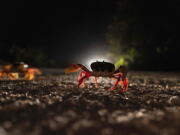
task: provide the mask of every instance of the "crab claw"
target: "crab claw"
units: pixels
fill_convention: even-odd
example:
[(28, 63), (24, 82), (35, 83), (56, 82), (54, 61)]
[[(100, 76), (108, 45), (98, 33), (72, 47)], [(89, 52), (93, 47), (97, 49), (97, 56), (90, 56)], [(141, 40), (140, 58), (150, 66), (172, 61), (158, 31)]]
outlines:
[(39, 75), (43, 73), (38, 69), (36, 68), (28, 68), (26, 72), (25, 73), (25, 77), (23, 77), (27, 80), (33, 80), (35, 76), (35, 74)]
[(69, 73), (78, 71), (81, 67), (77, 64), (73, 64), (68, 67), (64, 69), (65, 74), (66, 73)]
[(19, 73), (10, 73), (8, 74), (7, 75), (10, 80), (15, 80), (19, 79)]
[(4, 77), (3, 76), (3, 71), (0, 71), (0, 78)]

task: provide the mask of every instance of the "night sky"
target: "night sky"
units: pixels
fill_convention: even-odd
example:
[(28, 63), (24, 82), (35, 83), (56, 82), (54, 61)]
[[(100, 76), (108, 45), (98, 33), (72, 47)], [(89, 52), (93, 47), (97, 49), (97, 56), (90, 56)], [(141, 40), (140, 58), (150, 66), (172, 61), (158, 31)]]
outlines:
[[(119, 54), (115, 55), (114, 57), (121, 55), (121, 50), (125, 49), (125, 53), (129, 55), (127, 49), (136, 49), (140, 58), (136, 57), (133, 64), (138, 69), (144, 69), (144, 64), (147, 69), (155, 70), (166, 69), (179, 70), (176, 58), (180, 56), (179, 49), (180, 13), (180, 2), (177, 0), (160, 1), (156, 0), (139, 0), (135, 1), (131, 0), (89, 0), (79, 1), (75, 0), (44, 1), (33, 0), (29, 1), (25, 0), (8, 1), (0, 2), (0, 44), (1, 48), (0, 53), (0, 61), (13, 62), (20, 56), (17, 53), (12, 53), (12, 47), (16, 46), (20, 48), (33, 48), (40, 49), (47, 57), (42, 56), (44, 59), (38, 59), (36, 55), (30, 58), (31, 53), (28, 54), (24, 60), (35, 65), (48, 66), (52, 66), (45, 60), (49, 61), (53, 59), (55, 63), (53, 66), (57, 63), (61, 66), (73, 63), (80, 63), (84, 64), (93, 57), (97, 58), (106, 55), (113, 46), (109, 44), (106, 35), (110, 33), (109, 26), (113, 26), (114, 32), (112, 37), (118, 39), (122, 38), (123, 39), (119, 45), (121, 49), (117, 49)], [(119, 24), (125, 24), (119, 28)], [(113, 22), (118, 19), (117, 23)], [(121, 33), (119, 36), (117, 32)], [(136, 45), (133, 46), (134, 42)]]
[(114, 15), (116, 11), (116, 6), (115, 2), (111, 0), (85, 1), (84, 2), (80, 1), (28, 1), (23, 0), (19, 1), (11, 1), (2, 3), (1, 6), (0, 44), (6, 46), (10, 45), (15, 44), (19, 46), (38, 46), (43, 48), (47, 54), (52, 56), (60, 61), (64, 62), (69, 61), (78, 61), (80, 57), (84, 57), (85, 54), (89, 53), (89, 55), (93, 55), (94, 50), (96, 50), (98, 54), (100, 50), (102, 54), (104, 52), (101, 50), (107, 50), (108, 46), (105, 40), (105, 34), (107, 27), (112, 21)]

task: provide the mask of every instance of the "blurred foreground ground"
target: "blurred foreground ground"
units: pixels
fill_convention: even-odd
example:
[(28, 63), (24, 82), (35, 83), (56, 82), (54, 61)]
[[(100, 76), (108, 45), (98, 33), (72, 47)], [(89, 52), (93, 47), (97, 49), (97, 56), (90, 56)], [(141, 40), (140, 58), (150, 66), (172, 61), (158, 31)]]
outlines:
[(0, 80), (0, 135), (180, 135), (180, 73), (170, 73), (158, 72), (154, 73), (150, 72), (130, 72), (128, 76), (130, 82), (129, 91), (124, 94), (120, 94), (118, 90), (112, 91), (108, 91), (108, 89), (111, 85), (109, 79), (100, 79), (100, 88), (95, 88), (93, 81), (87, 81), (89, 87), (78, 89), (76, 83), (76, 75), (69, 75), (57, 74), (46, 69), (44, 76), (40, 77), (33, 81), (21, 81), (23, 80), (16, 81)]

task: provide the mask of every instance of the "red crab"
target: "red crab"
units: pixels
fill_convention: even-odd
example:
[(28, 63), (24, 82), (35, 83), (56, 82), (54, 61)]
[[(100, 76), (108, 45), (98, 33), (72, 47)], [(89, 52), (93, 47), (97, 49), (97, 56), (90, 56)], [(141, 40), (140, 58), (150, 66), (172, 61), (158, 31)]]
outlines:
[(7, 78), (11, 80), (15, 80), (20, 78), (19, 75), (23, 75), (23, 78), (26, 80), (33, 80), (35, 76), (35, 74), (41, 74), (41, 71), (39, 69), (35, 68), (29, 68), (28, 65), (23, 62), (16, 62), (16, 63), (5, 65), (3, 65), (0, 71), (0, 79)]
[(84, 84), (84, 80), (94, 75), (95, 79), (97, 85), (97, 77), (106, 77), (115, 78), (116, 80), (115, 84), (114, 85), (110, 90), (115, 90), (119, 82), (121, 86), (121, 88), (120, 92), (124, 92), (127, 91), (128, 87), (128, 80), (126, 76), (128, 71), (126, 67), (125, 66), (121, 66), (117, 69), (115, 71), (115, 67), (114, 64), (107, 62), (97, 62), (99, 61), (91, 63), (90, 68), (91, 66), (92, 71), (88, 70), (84, 65), (80, 64), (73, 64), (69, 67), (64, 70), (65, 72), (66, 73), (75, 72), (81, 69), (82, 70), (78, 78), (78, 88), (83, 82)]

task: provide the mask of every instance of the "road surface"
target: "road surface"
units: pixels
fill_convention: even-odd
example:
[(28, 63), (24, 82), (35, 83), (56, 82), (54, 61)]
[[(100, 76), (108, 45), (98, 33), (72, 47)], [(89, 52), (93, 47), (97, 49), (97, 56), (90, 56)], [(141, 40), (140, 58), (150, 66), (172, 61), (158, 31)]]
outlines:
[(18, 80), (14, 81), (6, 80), (0, 80), (0, 135), (180, 135), (180, 73), (152, 72), (131, 72), (128, 74), (129, 82), (129, 90), (124, 94), (119, 93), (119, 89), (112, 91), (107, 91), (112, 84), (114, 82), (107, 78), (101, 78), (98, 80), (100, 85), (97, 89), (92, 80), (87, 80), (85, 88), (77, 88), (76, 74), (70, 75), (65, 75), (60, 72), (51, 74), (52, 71), (44, 70), (45, 74), (36, 78), (36, 80), (30, 81)]

